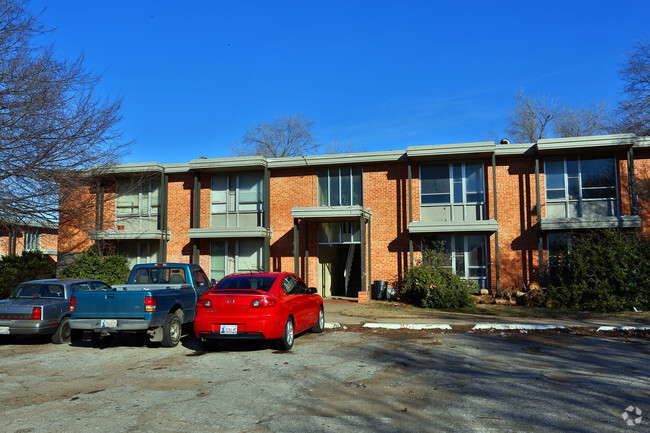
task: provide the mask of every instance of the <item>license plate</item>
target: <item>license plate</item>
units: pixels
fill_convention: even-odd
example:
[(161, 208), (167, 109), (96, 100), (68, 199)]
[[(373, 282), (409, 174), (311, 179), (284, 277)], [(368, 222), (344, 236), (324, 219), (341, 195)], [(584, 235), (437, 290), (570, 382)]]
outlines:
[(9, 328), (10, 327), (2, 326), (4, 327), (0, 327), (0, 334), (8, 334), (10, 333)]
[(220, 334), (229, 335), (236, 335), (237, 333), (237, 325), (221, 325)]
[(109, 320), (101, 320), (100, 323), (100, 327), (105, 328), (117, 328), (117, 321), (116, 319), (113, 319)]

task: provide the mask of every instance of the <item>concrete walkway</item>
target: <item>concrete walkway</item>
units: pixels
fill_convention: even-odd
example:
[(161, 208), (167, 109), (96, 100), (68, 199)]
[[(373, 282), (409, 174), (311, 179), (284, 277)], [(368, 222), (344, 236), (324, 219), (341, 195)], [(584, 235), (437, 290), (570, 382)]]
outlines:
[(505, 317), (447, 312), (420, 309), (394, 302), (382, 301), (374, 301), (364, 304), (357, 303), (355, 299), (346, 299), (329, 298), (324, 301), (325, 307), (326, 328), (342, 328), (346, 326), (362, 326), (372, 328), (397, 329), (450, 329), (457, 327), (476, 329), (494, 329), (499, 330), (528, 329), (533, 330), (573, 328), (587, 328), (604, 331), (615, 330), (629, 330), (650, 331), (650, 325), (647, 320), (642, 317), (635, 319), (635, 313), (631, 312), (629, 318), (624, 320), (597, 319), (581, 319), (529, 318)]

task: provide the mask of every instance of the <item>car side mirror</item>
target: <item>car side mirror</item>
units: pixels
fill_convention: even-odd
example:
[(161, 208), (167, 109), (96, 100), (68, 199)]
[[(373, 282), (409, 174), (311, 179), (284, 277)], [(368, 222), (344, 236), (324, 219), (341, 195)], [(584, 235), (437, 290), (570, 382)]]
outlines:
[(215, 286), (217, 281), (216, 282), (216, 278), (215, 280), (214, 278), (210, 280), (212, 286)]
[(317, 288), (313, 287), (310, 287), (309, 289), (309, 293), (312, 294), (316, 294), (318, 293)]

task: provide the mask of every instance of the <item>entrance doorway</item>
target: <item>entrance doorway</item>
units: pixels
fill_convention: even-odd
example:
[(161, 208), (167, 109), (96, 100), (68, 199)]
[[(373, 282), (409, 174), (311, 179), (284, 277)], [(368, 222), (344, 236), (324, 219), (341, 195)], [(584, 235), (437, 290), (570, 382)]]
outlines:
[(361, 269), (360, 244), (321, 244), (318, 251), (319, 261), (319, 284), (320, 292), (326, 297), (339, 296), (356, 298), (361, 287)]

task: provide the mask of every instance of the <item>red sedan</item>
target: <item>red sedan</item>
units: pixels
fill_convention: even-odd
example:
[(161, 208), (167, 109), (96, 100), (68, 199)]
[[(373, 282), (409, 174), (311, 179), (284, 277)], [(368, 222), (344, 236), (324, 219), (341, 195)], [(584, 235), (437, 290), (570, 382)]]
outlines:
[(301, 278), (291, 273), (251, 273), (249, 274), (234, 274), (221, 279), (214, 288), (204, 293), (198, 300), (194, 327), (195, 335), (203, 341), (224, 339), (257, 339), (276, 340), (278, 348), (282, 350), (291, 350), (295, 335), (310, 329), (318, 334), (324, 330), (324, 312), (322, 299), (315, 288), (308, 288)]

